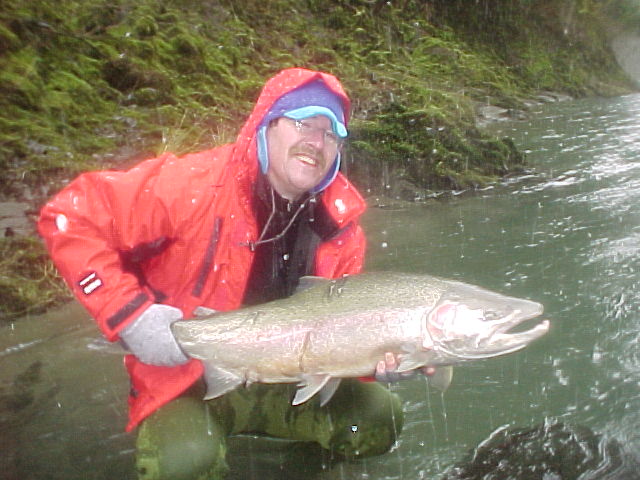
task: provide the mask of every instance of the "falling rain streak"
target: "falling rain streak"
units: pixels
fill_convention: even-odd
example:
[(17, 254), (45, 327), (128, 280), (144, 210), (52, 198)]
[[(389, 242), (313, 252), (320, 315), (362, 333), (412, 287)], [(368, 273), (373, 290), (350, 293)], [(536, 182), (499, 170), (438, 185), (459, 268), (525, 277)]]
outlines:
[[(422, 272), (454, 278), (543, 303), (553, 328), (548, 335), (520, 353), (457, 367), (450, 387), (443, 395), (417, 379), (391, 386), (404, 400), (405, 422), (399, 441), (389, 454), (359, 462), (335, 462), (327, 452), (248, 437), (232, 439), (228, 456), (231, 480), (344, 479), (391, 480), (441, 479), (469, 451), (515, 429), (549, 432), (565, 428), (589, 429), (604, 443), (614, 440), (624, 447), (615, 455), (630, 463), (640, 448), (640, 250), (640, 95), (570, 102), (542, 107), (530, 120), (494, 125), (526, 151), (533, 171), (483, 191), (441, 197), (423, 204), (401, 206), (394, 211), (371, 208), (364, 221), (369, 240), (367, 268)], [(97, 479), (133, 479), (133, 436), (124, 434), (126, 383), (119, 354), (114, 355), (80, 308), (72, 305), (58, 312), (19, 321), (0, 334), (0, 417), (1, 471), (10, 478)], [(603, 478), (588, 472), (581, 480)], [(612, 461), (610, 455), (596, 466)]]
[[(396, 388), (406, 401), (407, 419), (399, 451), (404, 455), (404, 478), (441, 478), (444, 470), (499, 429), (536, 427), (552, 421), (591, 429), (603, 443), (612, 440), (624, 445), (622, 460), (633, 463), (640, 446), (640, 264), (640, 95), (610, 99), (595, 99), (544, 106), (531, 120), (493, 125), (496, 134), (511, 136), (526, 153), (533, 171), (483, 192), (473, 192), (395, 211), (370, 211), (367, 225), (370, 241), (368, 268), (422, 271), (458, 278), (506, 293), (542, 302), (553, 327), (547, 337), (519, 354), (456, 368), (452, 385), (439, 404), (437, 394), (412, 383)], [(374, 478), (400, 478), (389, 469)], [(597, 473), (586, 471), (585, 478), (600, 478)]]

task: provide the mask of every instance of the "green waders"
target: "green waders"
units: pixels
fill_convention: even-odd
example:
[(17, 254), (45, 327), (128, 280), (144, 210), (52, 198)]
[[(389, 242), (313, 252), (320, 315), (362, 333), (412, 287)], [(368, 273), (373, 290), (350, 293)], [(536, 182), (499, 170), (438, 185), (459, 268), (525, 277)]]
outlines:
[(293, 440), (318, 443), (321, 447), (346, 458), (358, 458), (382, 454), (389, 450), (400, 433), (403, 421), (400, 399), (379, 383), (364, 383), (357, 380), (344, 380), (329, 403), (321, 408), (317, 397), (299, 406), (289, 405), (296, 386), (255, 384), (246, 389), (241, 388), (211, 401), (202, 401), (202, 388), (195, 388), (158, 410), (144, 421), (138, 430), (136, 467), (140, 479), (149, 480), (169, 479), (176, 480), (215, 480), (223, 478), (227, 470), (225, 459), (227, 436), (240, 433), (252, 433)]

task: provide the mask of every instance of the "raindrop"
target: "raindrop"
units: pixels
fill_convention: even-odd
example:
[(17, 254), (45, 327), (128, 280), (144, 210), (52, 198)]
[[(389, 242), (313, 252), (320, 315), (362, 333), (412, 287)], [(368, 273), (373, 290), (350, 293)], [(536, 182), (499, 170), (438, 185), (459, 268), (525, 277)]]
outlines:
[(66, 232), (68, 228), (68, 218), (63, 214), (58, 214), (56, 217), (55, 221), (57, 229), (62, 232)]

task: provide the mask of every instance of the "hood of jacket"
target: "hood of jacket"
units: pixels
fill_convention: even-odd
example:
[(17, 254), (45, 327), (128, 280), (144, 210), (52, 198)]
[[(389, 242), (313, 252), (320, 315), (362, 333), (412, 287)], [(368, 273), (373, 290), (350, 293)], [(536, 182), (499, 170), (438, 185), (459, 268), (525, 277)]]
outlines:
[(259, 170), (257, 148), (257, 129), (265, 116), (276, 101), (285, 94), (310, 82), (321, 80), (342, 102), (344, 107), (345, 125), (348, 125), (350, 106), (350, 100), (336, 77), (327, 73), (300, 68), (290, 68), (281, 71), (270, 79), (265, 84), (253, 109), (240, 131), (236, 140), (232, 160), (234, 164), (236, 179), (239, 184), (242, 197), (242, 203), (246, 205), (251, 196), (251, 190)]

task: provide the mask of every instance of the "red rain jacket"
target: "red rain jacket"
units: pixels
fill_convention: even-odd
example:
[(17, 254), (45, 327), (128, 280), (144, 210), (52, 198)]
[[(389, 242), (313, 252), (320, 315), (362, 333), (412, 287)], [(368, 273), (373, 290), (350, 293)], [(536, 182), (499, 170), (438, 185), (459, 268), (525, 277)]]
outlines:
[[(253, 110), (234, 143), (179, 158), (169, 154), (146, 161), (126, 172), (108, 171), (84, 173), (72, 182), (43, 207), (38, 227), (56, 266), (76, 296), (95, 319), (108, 340), (119, 340), (118, 332), (155, 302), (180, 307), (185, 318), (190, 318), (197, 307), (202, 306), (221, 311), (236, 309), (241, 305), (254, 254), (246, 245), (259, 236), (254, 213), (251, 209), (252, 187), (258, 171), (255, 134), (257, 125), (273, 103), (283, 94), (319, 77), (342, 99), (347, 113), (351, 104), (337, 79), (326, 73), (295, 68), (282, 71), (267, 82)], [(315, 259), (315, 274), (329, 278), (358, 273), (363, 265), (365, 241), (358, 219), (366, 207), (363, 199), (343, 175), (337, 177), (320, 197), (340, 229), (333, 238), (319, 245)], [(132, 381), (127, 431), (131, 430), (148, 415), (189, 388), (203, 373), (202, 363), (194, 359), (178, 367), (160, 367), (144, 364), (132, 355), (126, 355), (125, 364)], [(137, 275), (131, 265), (137, 265), (143, 275)]]

